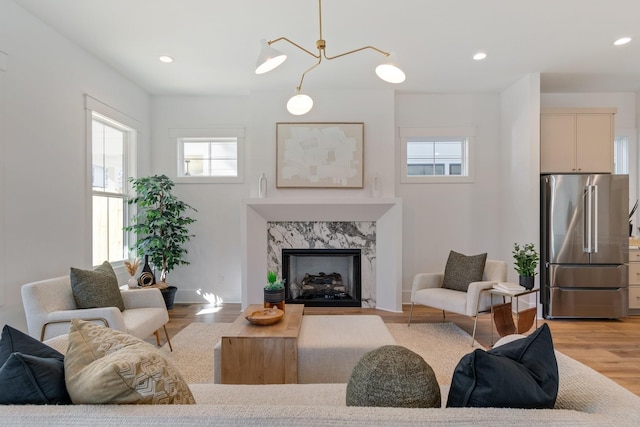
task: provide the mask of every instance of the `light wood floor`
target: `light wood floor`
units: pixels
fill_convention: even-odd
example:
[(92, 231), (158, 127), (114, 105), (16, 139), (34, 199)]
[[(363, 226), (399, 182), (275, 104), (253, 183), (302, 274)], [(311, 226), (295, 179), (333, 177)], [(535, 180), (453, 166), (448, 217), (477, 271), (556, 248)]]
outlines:
[[(620, 320), (539, 320), (539, 325), (546, 321), (551, 330), (555, 348), (565, 354), (591, 367), (636, 394), (640, 396), (640, 316), (631, 316)], [(170, 321), (167, 327), (171, 337), (193, 322), (214, 323), (232, 323), (241, 312), (240, 304), (225, 304), (220, 307), (204, 304), (175, 304), (173, 309), (169, 310)], [(305, 315), (314, 314), (378, 314), (388, 323), (408, 323), (410, 305), (405, 305), (402, 313), (392, 313), (375, 309), (357, 308), (305, 308)], [(422, 306), (415, 306), (412, 323), (434, 323), (442, 321), (442, 311)], [(489, 348), (491, 340), (491, 324), (489, 315), (482, 315), (479, 320), (476, 338), (484, 347)], [(447, 313), (445, 320), (452, 322), (471, 334), (473, 327), (473, 318)], [(494, 341), (498, 335), (494, 329)]]

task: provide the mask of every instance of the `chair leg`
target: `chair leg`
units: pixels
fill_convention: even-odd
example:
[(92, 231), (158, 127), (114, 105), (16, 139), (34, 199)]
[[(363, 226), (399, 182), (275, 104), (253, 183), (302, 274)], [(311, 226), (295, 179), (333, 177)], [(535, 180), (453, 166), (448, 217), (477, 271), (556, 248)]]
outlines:
[(443, 323), (446, 319), (445, 310), (442, 310), (443, 318)]
[(475, 339), (476, 330), (477, 328), (478, 315), (476, 312), (474, 323), (473, 331), (472, 335), (471, 346), (473, 346)]
[(408, 322), (408, 326), (412, 325), (411, 324), (411, 320), (414, 306), (414, 304), (412, 301), (410, 312), (409, 320)]
[(156, 343), (159, 348), (160, 346), (160, 339), (159, 330), (156, 330), (154, 333), (156, 339)]
[(168, 344), (171, 352), (173, 351), (172, 346), (169, 335), (167, 330), (166, 325), (163, 325), (163, 327), (167, 341)]

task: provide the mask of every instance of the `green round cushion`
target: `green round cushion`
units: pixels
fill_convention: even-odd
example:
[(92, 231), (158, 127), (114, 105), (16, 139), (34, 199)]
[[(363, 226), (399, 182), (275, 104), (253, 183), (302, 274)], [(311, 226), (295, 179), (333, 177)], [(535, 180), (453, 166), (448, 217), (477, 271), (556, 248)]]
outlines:
[(421, 356), (404, 347), (395, 345), (385, 345), (365, 354), (354, 367), (347, 385), (346, 396), (346, 406), (404, 407), (409, 408), (418, 408), (441, 407), (441, 393), (434, 371), (424, 360)]

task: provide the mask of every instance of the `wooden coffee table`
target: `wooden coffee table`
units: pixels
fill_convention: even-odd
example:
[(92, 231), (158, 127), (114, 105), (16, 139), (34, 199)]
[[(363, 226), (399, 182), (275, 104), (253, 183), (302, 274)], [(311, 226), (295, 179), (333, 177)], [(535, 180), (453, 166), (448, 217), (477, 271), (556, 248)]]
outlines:
[(288, 304), (285, 308), (285, 314), (282, 320), (272, 325), (264, 326), (251, 325), (244, 317), (254, 311), (262, 309), (262, 305), (253, 304), (247, 307), (221, 338), (221, 383), (226, 384), (274, 384), (297, 383), (297, 341), (305, 305), (299, 304)]

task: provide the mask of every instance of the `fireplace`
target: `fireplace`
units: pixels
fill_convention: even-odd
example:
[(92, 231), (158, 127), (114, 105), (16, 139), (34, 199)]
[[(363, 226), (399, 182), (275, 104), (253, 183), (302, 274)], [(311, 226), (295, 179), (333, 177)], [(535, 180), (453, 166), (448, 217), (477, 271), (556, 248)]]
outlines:
[(286, 303), (300, 303), (308, 306), (361, 307), (361, 249), (282, 249), (282, 275), (285, 280), (285, 293)]

